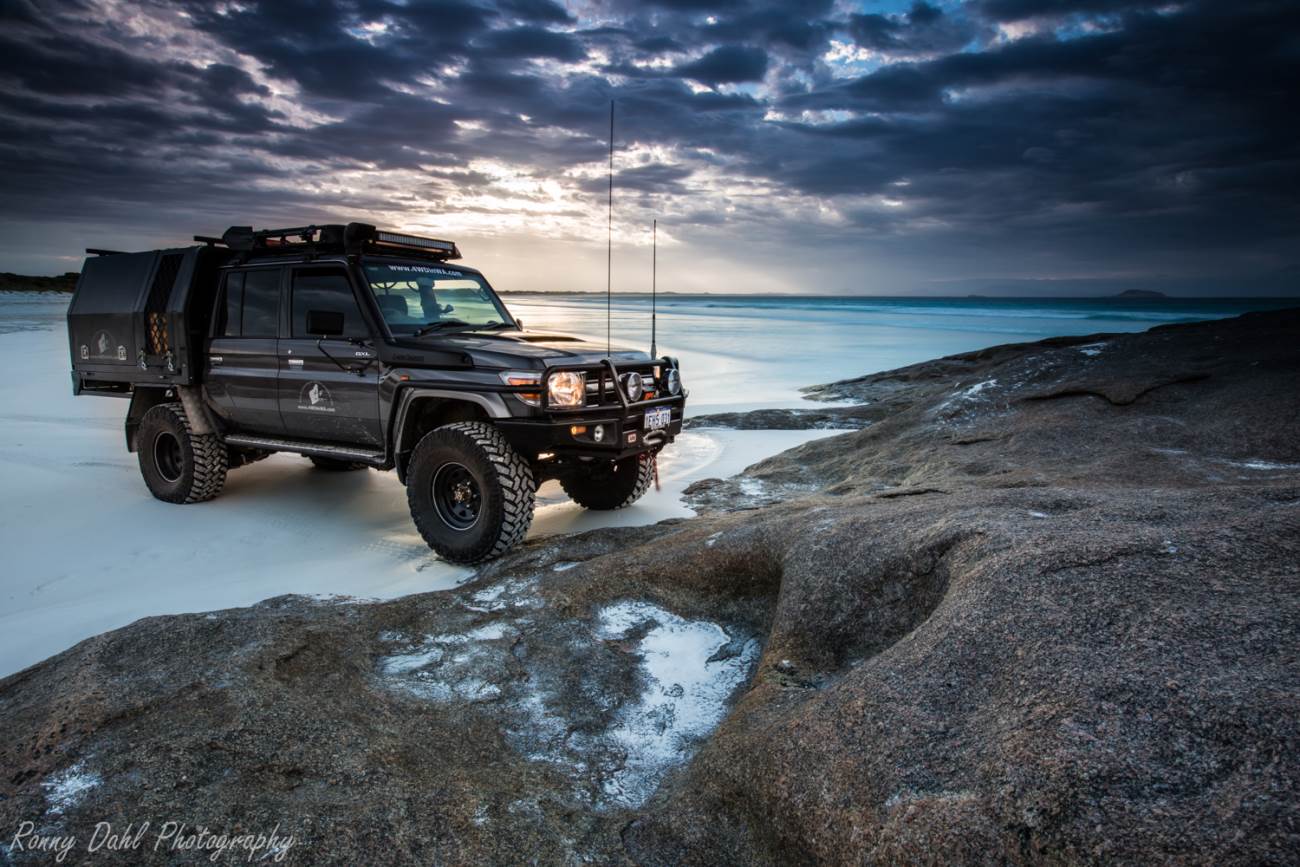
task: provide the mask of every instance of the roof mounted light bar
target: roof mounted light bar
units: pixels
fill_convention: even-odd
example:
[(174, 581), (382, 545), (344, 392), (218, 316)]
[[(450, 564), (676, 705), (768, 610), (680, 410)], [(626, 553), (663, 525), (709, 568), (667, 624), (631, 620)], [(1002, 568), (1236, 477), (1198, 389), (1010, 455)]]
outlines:
[(375, 242), (381, 244), (405, 247), (409, 247), (445, 253), (451, 258), (459, 258), (459, 252), (454, 242), (376, 230)]

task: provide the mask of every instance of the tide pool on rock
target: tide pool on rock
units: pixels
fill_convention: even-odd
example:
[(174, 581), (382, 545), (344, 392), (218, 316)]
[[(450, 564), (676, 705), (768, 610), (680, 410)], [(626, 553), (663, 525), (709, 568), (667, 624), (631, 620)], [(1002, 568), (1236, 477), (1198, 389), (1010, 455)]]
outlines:
[[(526, 651), (538, 630), (533, 582), (508, 582), (471, 593), (463, 607), (478, 612), (484, 602), (495, 603), (496, 619), (460, 632), (415, 637), (386, 631), (380, 638), (393, 652), (377, 660), (376, 672), (383, 686), (435, 704), (496, 703), (507, 717), (507, 741), (525, 761), (543, 763), (568, 777), (575, 796), (603, 811), (638, 807), (650, 797), (668, 772), (684, 764), (720, 723), (734, 695), (750, 677), (761, 647), (755, 638), (732, 633), (716, 622), (686, 619), (648, 601), (623, 601), (600, 607), (591, 622), (571, 621), (544, 628), (566, 635), (548, 655)], [(622, 674), (606, 678), (615, 688), (557, 690), (557, 669), (587, 667), (593, 660)]]

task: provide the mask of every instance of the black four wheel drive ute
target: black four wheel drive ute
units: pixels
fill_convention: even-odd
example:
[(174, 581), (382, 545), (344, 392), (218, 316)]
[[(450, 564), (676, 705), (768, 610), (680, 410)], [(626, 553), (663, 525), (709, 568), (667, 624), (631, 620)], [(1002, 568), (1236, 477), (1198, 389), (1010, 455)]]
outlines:
[(154, 497), (173, 503), (198, 503), (220, 494), (228, 471), (281, 451), (306, 455), (320, 470), (395, 469), (406, 486), (413, 520), (428, 544), (448, 561), (471, 563), (500, 555), (524, 538), (531, 521), (537, 484), (555, 477), (574, 501), (589, 509), (615, 509), (635, 503), (653, 481), (656, 454), (681, 431), (685, 394), (676, 360), (635, 351), (608, 351), (568, 336), (525, 332), (478, 270), (448, 263), (460, 257), (455, 243), (382, 231), (363, 223), (260, 231), (234, 226), (220, 238), (196, 237), (197, 246), (137, 253), (90, 251), (68, 313), (74, 393), (128, 397), (125, 438)]

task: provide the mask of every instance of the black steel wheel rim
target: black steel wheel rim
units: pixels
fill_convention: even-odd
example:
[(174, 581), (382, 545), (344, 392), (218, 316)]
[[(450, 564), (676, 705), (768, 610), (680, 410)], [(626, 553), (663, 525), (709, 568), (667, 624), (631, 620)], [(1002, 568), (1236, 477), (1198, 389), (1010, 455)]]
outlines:
[(155, 465), (163, 479), (171, 484), (180, 480), (183, 470), (183, 454), (180, 441), (176, 435), (170, 432), (164, 431), (158, 434), (154, 441), (153, 450)]
[(432, 483), (432, 497), (436, 511), (441, 521), (450, 528), (458, 532), (471, 529), (479, 519), (482, 503), (482, 493), (477, 481), (466, 467), (458, 463), (448, 462), (439, 467), (434, 475)]

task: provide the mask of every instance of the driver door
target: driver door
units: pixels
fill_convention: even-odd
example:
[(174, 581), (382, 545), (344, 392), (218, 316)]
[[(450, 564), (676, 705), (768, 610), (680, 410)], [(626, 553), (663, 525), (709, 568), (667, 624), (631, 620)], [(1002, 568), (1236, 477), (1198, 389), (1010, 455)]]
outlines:
[[(289, 277), (289, 335), (279, 341), (279, 408), (288, 436), (301, 439), (377, 448), (383, 446), (379, 400), (379, 363), (369, 327), (362, 314), (348, 272), (342, 266), (300, 266), (292, 268)], [(343, 335), (320, 338), (306, 333), (307, 312), (312, 310), (342, 313)]]

